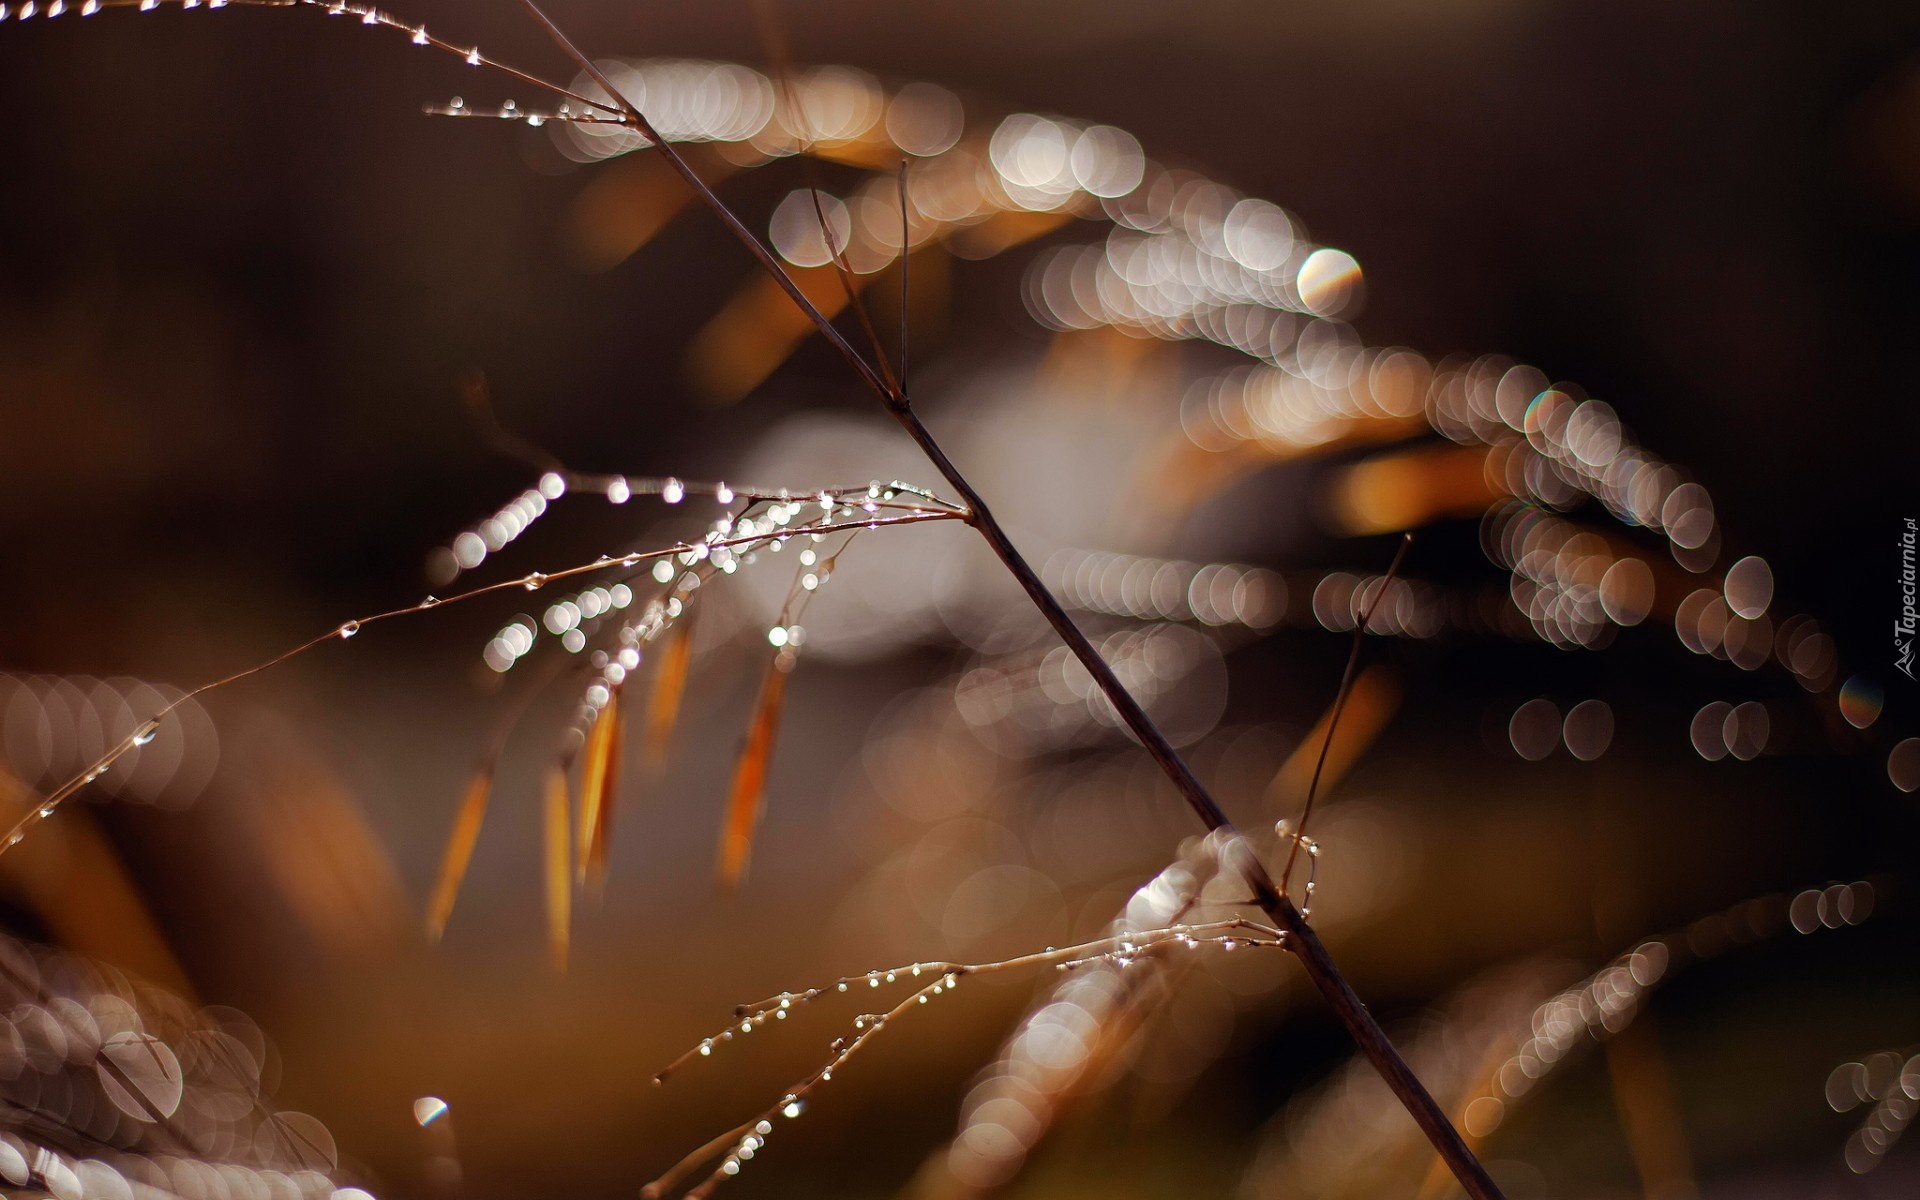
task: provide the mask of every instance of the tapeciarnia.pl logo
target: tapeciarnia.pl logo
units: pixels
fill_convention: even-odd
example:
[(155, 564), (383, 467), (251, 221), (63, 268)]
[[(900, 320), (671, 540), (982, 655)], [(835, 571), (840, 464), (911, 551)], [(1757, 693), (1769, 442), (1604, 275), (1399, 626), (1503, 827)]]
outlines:
[(1905, 518), (1901, 539), (1901, 560), (1900, 583), (1902, 606), (1894, 627), (1894, 642), (1896, 654), (1896, 668), (1906, 674), (1910, 679), (1914, 679), (1916, 626), (1920, 624), (1920, 614), (1916, 614), (1916, 518)]

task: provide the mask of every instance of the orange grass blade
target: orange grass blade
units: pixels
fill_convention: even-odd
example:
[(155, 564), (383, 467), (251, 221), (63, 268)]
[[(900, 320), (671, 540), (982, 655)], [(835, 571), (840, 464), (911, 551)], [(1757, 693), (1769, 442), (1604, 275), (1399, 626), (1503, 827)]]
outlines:
[(427, 912), (426, 929), (429, 939), (438, 942), (449, 918), (480, 833), (490, 796), (494, 766), (489, 761), (478, 769), (470, 782), (447, 843), (435, 884), (431, 893)]
[(578, 821), (577, 866), (579, 881), (598, 884), (604, 877), (614, 795), (618, 780), (622, 720), (621, 689), (614, 688), (608, 701), (589, 733), (585, 750)]
[(692, 614), (690, 612), (681, 622), (662, 652), (661, 661), (654, 678), (648, 711), (646, 735), (646, 754), (648, 766), (657, 772), (665, 763), (689, 673), (693, 646)]
[(544, 792), (544, 886), (549, 950), (553, 968), (562, 974), (567, 970), (570, 938), (570, 904), (571, 898), (569, 822), (570, 797), (566, 769), (561, 765), (554, 765), (547, 775)]
[(776, 734), (788, 670), (777, 661), (770, 669), (759, 698), (744, 748), (735, 773), (720, 848), (718, 875), (721, 886), (731, 889), (738, 886), (745, 873), (754, 833), (763, 805), (765, 783)]
[[(1299, 804), (1315, 789), (1313, 782), (1318, 771), (1320, 789), (1330, 788), (1348, 773), (1399, 709), (1403, 689), (1389, 668), (1378, 664), (1361, 670), (1347, 690), (1337, 723), (1332, 706), (1293, 750), (1269, 784), (1268, 801), (1275, 811), (1285, 812)], [(1323, 768), (1319, 763), (1322, 748), (1328, 748)]]

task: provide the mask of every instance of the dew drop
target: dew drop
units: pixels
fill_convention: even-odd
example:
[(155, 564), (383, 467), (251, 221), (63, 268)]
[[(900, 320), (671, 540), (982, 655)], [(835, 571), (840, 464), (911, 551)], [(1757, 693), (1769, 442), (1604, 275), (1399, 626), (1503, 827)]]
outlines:
[(152, 718), (133, 733), (131, 741), (135, 747), (148, 745), (154, 740), (158, 733), (160, 718)]
[(664, 502), (670, 504), (677, 504), (685, 497), (685, 487), (677, 478), (669, 478), (662, 487), (660, 495)]
[(538, 590), (548, 581), (547, 574), (540, 572), (532, 572), (521, 581), (524, 588), (530, 592)]
[(796, 1118), (805, 1111), (805, 1101), (797, 1098), (791, 1098), (781, 1108), (782, 1115), (788, 1118)]
[(351, 620), (342, 624), (336, 631), (336, 635), (343, 640), (351, 638), (360, 631), (360, 622), (356, 620)]

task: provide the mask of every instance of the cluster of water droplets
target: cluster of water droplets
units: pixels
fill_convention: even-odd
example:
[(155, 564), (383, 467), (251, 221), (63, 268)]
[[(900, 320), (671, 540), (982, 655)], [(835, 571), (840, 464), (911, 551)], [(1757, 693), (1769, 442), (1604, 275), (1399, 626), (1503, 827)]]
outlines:
[[(1064, 1093), (1094, 1052), (1095, 1028), (1129, 989), (1117, 983), (1123, 972), (1145, 981), (1153, 973), (1133, 969), (1161, 961), (1166, 951), (1212, 947), (1231, 952), (1243, 945), (1278, 946), (1276, 932), (1237, 920), (1174, 925), (1211, 886), (1228, 885), (1212, 866), (1217, 837), (1196, 840), (1181, 859), (1136, 892), (1108, 937), (1086, 945), (1047, 950), (992, 963), (923, 962), (871, 971), (798, 992), (789, 991), (737, 1010), (729, 1026), (701, 1041), (655, 1077), (660, 1084), (685, 1065), (714, 1055), (721, 1048), (826, 997), (870, 994), (902, 983), (914, 990), (888, 1008), (855, 1016), (850, 1033), (831, 1042), (827, 1063), (784, 1095), (730, 1147), (706, 1181), (688, 1193), (699, 1196), (735, 1174), (763, 1148), (774, 1117), (798, 1117), (816, 1088), (832, 1080), (837, 1069), (900, 1016), (954, 991), (963, 976), (1051, 965), (1066, 976), (1010, 1042), (1008, 1066), (988, 1074), (969, 1102), (969, 1114), (950, 1156), (959, 1163), (962, 1180), (973, 1180), (979, 1142), (1001, 1148), (1004, 1134), (966, 1131), (985, 1128), (974, 1118), (1001, 1112), (991, 1101), (1013, 1080), (1034, 1107), (1017, 1126), (1038, 1134), (1048, 1104), (1037, 1091), (1049, 1081)], [(696, 1154), (644, 1190), (642, 1195), (659, 1196), (683, 1169), (699, 1161)]]
[[(93, 16), (103, 8), (102, 0), (83, 0), (78, 4), (69, 4), (64, 0), (51, 0), (43, 6), (36, 0), (26, 0), (16, 6), (0, 3), (0, 21), (15, 19), (25, 21), (39, 16), (45, 19), (54, 19), (72, 12), (82, 16)], [(147, 0), (141, 7), (151, 7), (151, 1)], [(211, 7), (220, 7), (218, 2)]]
[(550, 502), (559, 499), (567, 490), (566, 478), (560, 472), (545, 472), (534, 486), (526, 489), (492, 515), (456, 536), (450, 544), (435, 551), (429, 562), (428, 571), (431, 578), (440, 583), (450, 582), (461, 574), (479, 567), (489, 555), (500, 551), (513, 542), (547, 511)]
[[(613, 569), (633, 568), (633, 576), (560, 596), (537, 613), (517, 614), (484, 644), (481, 659), (493, 672), (508, 673), (548, 638), (572, 655), (586, 654), (595, 676), (584, 692), (568, 738), (577, 749), (627, 677), (640, 667), (645, 649), (690, 612), (699, 589), (800, 541), (794, 585), (779, 620), (766, 632), (767, 641), (789, 658), (805, 641), (806, 631), (794, 618), (831, 575), (833, 559), (820, 545), (833, 532), (854, 533), (895, 515), (956, 512), (926, 490), (896, 481), (807, 493), (655, 477), (550, 472), (501, 513), (570, 491), (600, 495), (611, 505), (621, 508), (637, 497), (651, 497), (674, 507), (695, 496), (709, 498), (724, 509), (699, 538), (683, 542), (668, 552), (603, 556), (600, 562)], [(523, 528), (500, 516), (461, 536), (470, 551), (508, 542)], [(543, 589), (549, 578), (536, 572), (520, 581), (529, 592)]]
[[(1159, 976), (1154, 968), (1164, 956), (1142, 952), (1160, 941), (1152, 935), (1188, 915), (1220, 874), (1218, 835), (1192, 841), (1175, 861), (1134, 892), (1110, 929), (1116, 943), (1111, 951), (1082, 959), (1030, 1010), (991, 1064), (980, 1073), (963, 1102), (958, 1129), (942, 1160), (952, 1179), (965, 1188), (992, 1189), (1012, 1178), (1053, 1121), (1063, 1101), (1072, 1094), (1095, 1062), (1117, 1016)], [(1171, 944), (1185, 946), (1198, 940), (1175, 934)]]
[[(656, 1085), (664, 1083), (676, 1070), (695, 1059), (710, 1057), (716, 1049), (773, 1021), (783, 1021), (796, 1010), (823, 997), (857, 990), (856, 985), (864, 981), (871, 990), (904, 980), (920, 981), (915, 993), (888, 1012), (866, 1013), (854, 1018), (851, 1033), (830, 1043), (828, 1062), (780, 1098), (742, 1133), (701, 1185), (689, 1191), (688, 1196), (700, 1196), (737, 1174), (765, 1145), (775, 1118), (796, 1119), (804, 1113), (813, 1090), (832, 1081), (835, 1071), (875, 1035), (907, 1004), (924, 1005), (932, 998), (953, 991), (960, 975), (976, 969), (949, 963), (918, 963), (889, 970), (878, 970), (800, 992), (784, 992), (772, 999), (737, 1009), (734, 1023), (704, 1040), (653, 1078)], [(668, 1181), (702, 1158), (698, 1151), (665, 1176), (642, 1189), (642, 1196), (655, 1197), (665, 1193)]]

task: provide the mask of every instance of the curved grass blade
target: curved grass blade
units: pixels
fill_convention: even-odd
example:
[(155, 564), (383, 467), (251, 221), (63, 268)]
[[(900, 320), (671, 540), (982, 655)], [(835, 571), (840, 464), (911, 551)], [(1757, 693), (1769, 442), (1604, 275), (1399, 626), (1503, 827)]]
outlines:
[(654, 677), (647, 717), (645, 748), (647, 763), (651, 770), (658, 772), (666, 761), (690, 669), (693, 644), (693, 616), (690, 610), (680, 622), (661, 654), (661, 660)]
[(719, 852), (718, 877), (723, 888), (736, 888), (746, 872), (753, 836), (763, 805), (766, 778), (775, 741), (789, 664), (777, 658), (770, 668), (758, 700), (743, 752), (736, 768)]
[(622, 690), (616, 687), (589, 733), (585, 749), (578, 820), (577, 853), (578, 880), (597, 886), (604, 880), (613, 807), (618, 780), (622, 722)]
[(490, 759), (478, 768), (469, 784), (449, 837), (427, 908), (426, 931), (430, 940), (438, 942), (448, 921), (482, 827), (492, 788), (494, 764)]

